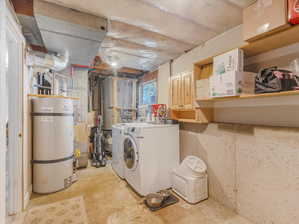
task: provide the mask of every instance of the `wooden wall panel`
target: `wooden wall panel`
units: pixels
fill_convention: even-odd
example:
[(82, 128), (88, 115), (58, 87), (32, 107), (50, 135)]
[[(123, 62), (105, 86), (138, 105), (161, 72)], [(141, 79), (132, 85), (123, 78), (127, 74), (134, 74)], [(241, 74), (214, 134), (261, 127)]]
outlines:
[(29, 16), (33, 16), (33, 0), (11, 0), (12, 3), (15, 9), (16, 13), (21, 14), (23, 14)]

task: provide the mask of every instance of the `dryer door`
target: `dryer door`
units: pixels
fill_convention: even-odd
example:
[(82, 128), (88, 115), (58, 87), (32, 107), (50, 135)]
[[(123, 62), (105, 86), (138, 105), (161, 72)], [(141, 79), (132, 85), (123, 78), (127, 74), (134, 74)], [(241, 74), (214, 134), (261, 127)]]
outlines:
[(136, 145), (132, 137), (130, 136), (126, 136), (124, 140), (124, 161), (126, 168), (133, 171), (134, 170), (135, 170), (138, 164), (138, 153)]

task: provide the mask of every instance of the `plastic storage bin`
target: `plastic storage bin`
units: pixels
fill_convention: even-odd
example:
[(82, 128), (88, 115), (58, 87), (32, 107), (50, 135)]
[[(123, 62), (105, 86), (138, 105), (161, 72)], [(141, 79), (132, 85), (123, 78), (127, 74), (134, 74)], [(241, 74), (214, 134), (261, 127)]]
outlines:
[(188, 202), (194, 204), (199, 202), (208, 198), (208, 182), (207, 167), (205, 163), (199, 158), (195, 156), (187, 156), (183, 161), (179, 167), (172, 172), (172, 187), (174, 192), (176, 193)]

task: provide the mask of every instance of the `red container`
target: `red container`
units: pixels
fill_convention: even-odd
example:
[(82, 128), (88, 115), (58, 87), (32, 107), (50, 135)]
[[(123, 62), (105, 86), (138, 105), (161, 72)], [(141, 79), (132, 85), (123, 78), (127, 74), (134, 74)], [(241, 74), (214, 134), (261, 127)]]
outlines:
[(288, 19), (291, 24), (299, 24), (299, 0), (288, 0)]
[(152, 107), (152, 113), (156, 118), (158, 115), (160, 114), (158, 114), (160, 110), (165, 110), (166, 112), (166, 105), (164, 104), (153, 104)]

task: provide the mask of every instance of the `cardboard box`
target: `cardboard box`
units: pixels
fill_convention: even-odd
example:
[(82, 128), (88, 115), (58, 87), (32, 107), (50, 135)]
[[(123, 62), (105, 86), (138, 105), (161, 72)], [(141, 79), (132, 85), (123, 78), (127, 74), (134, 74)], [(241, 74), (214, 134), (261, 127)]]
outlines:
[(243, 94), (254, 94), (256, 73), (246, 72), (233, 71), (229, 71), (229, 72), (219, 75), (213, 75), (210, 79), (210, 97), (218, 97), (237, 96)]
[(259, 0), (243, 10), (243, 37), (245, 41), (253, 41), (260, 38), (270, 35), (276, 32), (280, 31), (289, 27), (287, 16), (287, 0)]
[(213, 75), (219, 75), (232, 71), (237, 71), (242, 72), (244, 67), (244, 53), (242, 49), (235, 49), (233, 50), (228, 52), (224, 54), (217, 56), (213, 58)]

